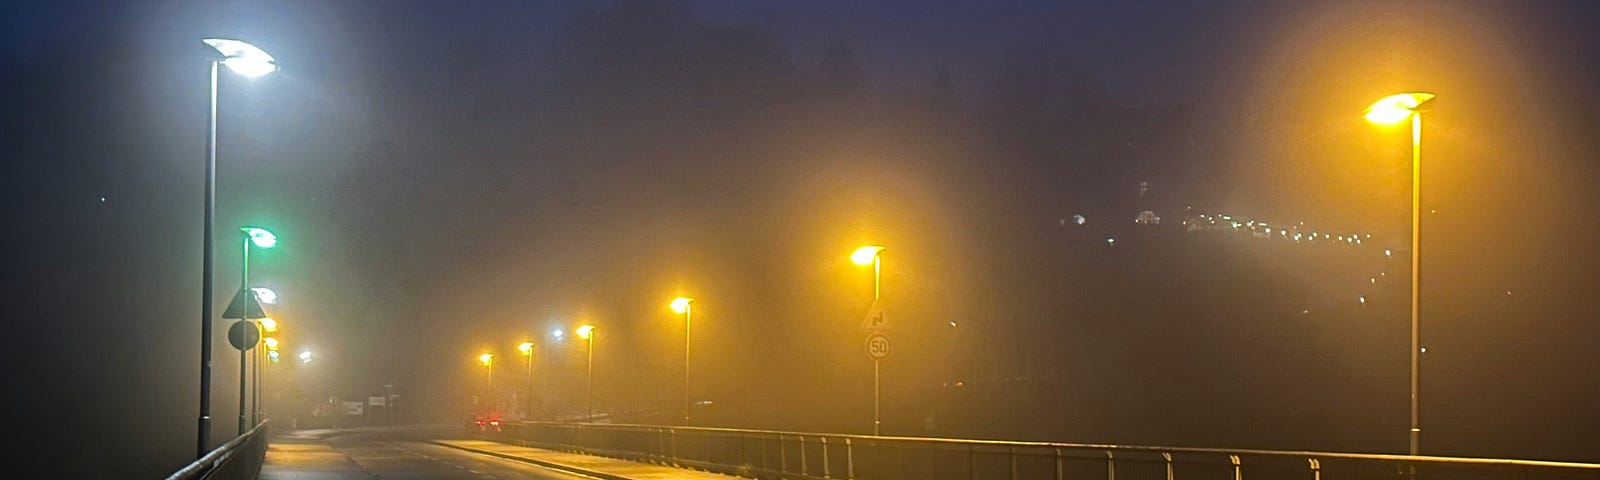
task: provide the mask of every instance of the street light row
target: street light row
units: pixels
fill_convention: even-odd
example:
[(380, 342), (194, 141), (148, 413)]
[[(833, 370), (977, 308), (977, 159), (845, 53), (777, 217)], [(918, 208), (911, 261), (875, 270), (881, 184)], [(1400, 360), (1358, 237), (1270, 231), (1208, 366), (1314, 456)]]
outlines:
[[(685, 334), (683, 408), (683, 423), (688, 426), (692, 420), (692, 403), (690, 366), (692, 339), (692, 316), (694, 297), (681, 296), (672, 299), (667, 305), (673, 312), (684, 315)], [(879, 245), (869, 245), (858, 248), (849, 257), (856, 265), (874, 265), (874, 300), (873, 311), (880, 311), (878, 303), (881, 293), (881, 265), (880, 254), (886, 247)], [(574, 333), (581, 339), (586, 341), (587, 392), (586, 396), (587, 418), (593, 419), (593, 345), (597, 327), (592, 324), (584, 324), (574, 329)], [(516, 347), (527, 360), (529, 393), (528, 398), (531, 403), (532, 391), (533, 343), (524, 341)], [(878, 359), (874, 357), (874, 435), (879, 434), (879, 416)], [(486, 384), (492, 389), (493, 368), (495, 355), (484, 351), (476, 358), (486, 369)], [(565, 331), (559, 328), (550, 332), (558, 341), (564, 337)]]
[[(276, 60), (260, 48), (239, 40), (212, 38), (202, 40), (217, 53), (210, 60), (210, 104), (205, 169), (201, 310), (202, 337), (201, 350), (200, 406), (197, 457), (203, 457), (207, 451), (210, 426), (210, 387), (212, 358), (213, 284), (213, 234), (215, 191), (218, 71), (221, 65), (244, 77), (258, 77), (278, 70)], [(1413, 160), (1412, 184), (1411, 315), (1411, 409), (1410, 454), (1419, 454), (1420, 434), (1418, 388), (1419, 353), (1420, 349), (1419, 306), (1421, 147), (1422, 111), (1436, 96), (1423, 92), (1409, 92), (1385, 97), (1372, 104), (1365, 112), (1365, 119), (1378, 124), (1396, 124), (1411, 119)], [(874, 305), (869, 314), (869, 325), (874, 325), (872, 315), (878, 315), (880, 323), (881, 264), (879, 255), (885, 247), (873, 245), (859, 248), (850, 257), (857, 264), (874, 266)], [(680, 297), (671, 303), (673, 310), (685, 315), (686, 337), (685, 364), (685, 424), (689, 419), (688, 390), (688, 340), (691, 297)], [(277, 240), (263, 229), (248, 229), (245, 250), (247, 272), (249, 244), (253, 242), (267, 249)], [(592, 417), (592, 357), (595, 326), (586, 324), (575, 331), (589, 343), (590, 383), (590, 413)], [(878, 405), (878, 355), (874, 354), (874, 434), (879, 434)], [(241, 287), (252, 298), (258, 298), (259, 293), (250, 288), (247, 280)], [(485, 365), (492, 365), (492, 355), (486, 354), (481, 358)], [(531, 358), (532, 347), (526, 344), (525, 354)], [(301, 354), (302, 361), (309, 361), (309, 351)], [(887, 341), (884, 337), (883, 353), (887, 355)]]

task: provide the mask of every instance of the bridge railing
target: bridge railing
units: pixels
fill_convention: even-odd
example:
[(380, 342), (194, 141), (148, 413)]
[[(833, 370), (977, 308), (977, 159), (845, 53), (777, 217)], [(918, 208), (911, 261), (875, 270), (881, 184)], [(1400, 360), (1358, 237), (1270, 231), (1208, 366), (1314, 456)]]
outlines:
[(212, 451), (169, 476), (166, 480), (229, 479), (256, 479), (263, 464), (268, 442), (268, 421), (263, 421), (255, 427)]
[(529, 422), (509, 422), (491, 436), (529, 446), (607, 456), (761, 479), (1010, 479), (1102, 479), (1106, 480), (1185, 479), (1243, 480), (1247, 478), (1319, 480), (1425, 478), (1478, 480), (1505, 479), (1531, 480), (1600, 479), (1600, 464), (1421, 456), (1050, 443), (824, 434), (738, 429), (636, 425)]

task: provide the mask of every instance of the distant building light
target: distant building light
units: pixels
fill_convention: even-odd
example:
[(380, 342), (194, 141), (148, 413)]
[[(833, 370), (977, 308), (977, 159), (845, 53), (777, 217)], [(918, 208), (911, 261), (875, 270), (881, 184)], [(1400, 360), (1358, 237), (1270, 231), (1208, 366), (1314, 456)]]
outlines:
[(1135, 223), (1143, 225), (1158, 225), (1160, 221), (1160, 217), (1150, 210), (1146, 210), (1139, 213), (1135, 220)]
[(1073, 223), (1077, 225), (1084, 225), (1086, 222), (1086, 218), (1081, 214), (1075, 214), (1072, 218)]
[(1114, 246), (1115, 241), (1114, 237), (1109, 237), (1108, 236), (1107, 241), (1108, 246)]

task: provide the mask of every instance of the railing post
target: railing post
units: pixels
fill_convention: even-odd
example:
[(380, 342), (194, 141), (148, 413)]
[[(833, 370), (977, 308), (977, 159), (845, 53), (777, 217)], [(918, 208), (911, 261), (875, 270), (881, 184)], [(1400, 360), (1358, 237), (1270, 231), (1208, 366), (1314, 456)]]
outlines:
[(1237, 455), (1229, 455), (1234, 475), (1232, 480), (1242, 480), (1242, 471), (1240, 457)]
[(846, 480), (854, 480), (853, 446), (851, 439), (847, 437), (844, 440), (846, 448), (847, 472)]
[(787, 466), (786, 441), (783, 434), (778, 435), (780, 455), (780, 470), (783, 475), (787, 475), (788, 473)]
[(967, 466), (968, 480), (972, 480), (975, 479), (975, 466), (974, 464), (975, 460), (974, 447), (972, 443), (967, 443), (967, 449), (966, 462)]
[(826, 436), (820, 437), (822, 453), (823, 479), (827, 479), (831, 478), (831, 474), (828, 443)]
[(1166, 480), (1174, 480), (1174, 474), (1173, 457), (1170, 452), (1163, 452), (1162, 455), (1165, 465)]
[(1017, 471), (1016, 450), (1014, 446), (1008, 447), (1010, 467), (1010, 480), (1017, 480), (1018, 473)]
[(1115, 471), (1115, 460), (1114, 453), (1108, 449), (1103, 453), (1105, 453), (1107, 460), (1107, 480), (1115, 480), (1116, 476)]
[(1321, 480), (1321, 474), (1320, 461), (1315, 458), (1309, 458), (1308, 460), (1310, 468), (1312, 475), (1312, 480)]
[(1062, 449), (1058, 448), (1054, 448), (1055, 458), (1055, 464), (1056, 480), (1064, 480), (1064, 461)]
[(798, 437), (799, 442), (800, 464), (800, 473), (803, 477), (808, 475), (808, 464), (806, 456), (805, 440), (803, 434)]

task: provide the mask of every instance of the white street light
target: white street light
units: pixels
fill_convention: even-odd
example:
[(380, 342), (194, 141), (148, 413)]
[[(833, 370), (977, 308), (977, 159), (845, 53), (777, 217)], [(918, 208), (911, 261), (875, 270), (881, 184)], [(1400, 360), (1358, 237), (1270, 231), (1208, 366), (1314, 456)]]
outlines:
[(213, 319), (213, 235), (215, 192), (218, 71), (220, 65), (226, 65), (235, 72), (248, 77), (261, 76), (277, 69), (274, 59), (259, 48), (238, 40), (213, 38), (202, 40), (222, 56), (211, 60), (208, 129), (205, 170), (204, 211), (202, 251), (201, 334), (201, 362), (200, 395), (196, 457), (201, 458), (210, 450), (209, 439), (210, 428)]

